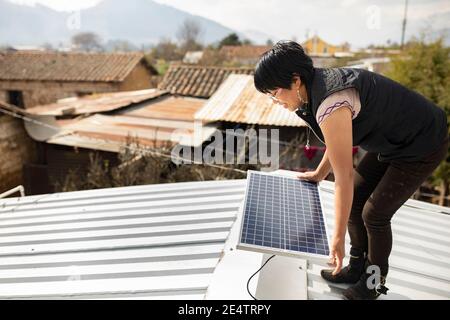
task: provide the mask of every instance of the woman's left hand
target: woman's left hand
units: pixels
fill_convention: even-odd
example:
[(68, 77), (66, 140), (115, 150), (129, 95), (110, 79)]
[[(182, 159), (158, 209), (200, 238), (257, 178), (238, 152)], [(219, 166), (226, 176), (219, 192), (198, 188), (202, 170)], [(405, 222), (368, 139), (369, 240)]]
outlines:
[(330, 265), (335, 267), (333, 274), (334, 275), (338, 274), (341, 271), (342, 267), (343, 259), (345, 256), (345, 236), (333, 236), (333, 238), (331, 244), (331, 248), (329, 264)]

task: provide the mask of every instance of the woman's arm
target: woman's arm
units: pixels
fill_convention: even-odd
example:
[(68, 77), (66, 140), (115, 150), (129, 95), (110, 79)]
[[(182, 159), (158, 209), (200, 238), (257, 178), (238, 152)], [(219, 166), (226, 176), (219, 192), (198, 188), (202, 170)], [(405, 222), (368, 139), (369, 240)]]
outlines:
[(331, 170), (331, 165), (328, 157), (327, 150), (328, 149), (326, 149), (323, 156), (321, 161), (315, 171), (316, 171), (318, 176), (323, 177), (323, 179), (327, 177)]
[(353, 199), (353, 168), (352, 145), (352, 115), (349, 108), (339, 108), (330, 114), (330, 116), (321, 123), (320, 126), (324, 136), (327, 149), (326, 153), (334, 173), (335, 179), (335, 224), (334, 233), (332, 241), (330, 258), (332, 263), (336, 265), (334, 273), (338, 273), (342, 267), (342, 261), (345, 255), (345, 236), (349, 217)]
[(325, 179), (328, 175), (330, 173), (331, 167), (327, 154), (327, 150), (325, 150), (324, 154), (320, 163), (317, 168), (313, 171), (302, 172), (297, 175), (299, 179), (317, 182), (319, 182)]

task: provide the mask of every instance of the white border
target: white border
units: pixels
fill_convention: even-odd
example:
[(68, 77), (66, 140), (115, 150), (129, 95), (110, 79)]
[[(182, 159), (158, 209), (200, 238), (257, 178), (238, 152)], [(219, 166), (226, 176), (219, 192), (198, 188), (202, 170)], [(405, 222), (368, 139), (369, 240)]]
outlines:
[[(307, 258), (312, 258), (322, 260), (328, 260), (329, 256), (311, 253), (300, 252), (291, 250), (249, 244), (241, 242), (242, 235), (245, 219), (245, 212), (249, 187), (250, 176), (253, 174), (261, 175), (278, 176), (286, 178), (294, 179), (298, 179), (298, 178), (285, 175), (275, 172), (270, 172), (270, 173), (251, 170), (248, 170), (247, 173), (246, 190), (243, 204), (241, 213), (242, 213), (241, 225), (240, 230), (239, 236), (238, 243), (236, 247), (238, 249), (263, 253), (281, 255), (291, 257)], [(328, 226), (321, 195), (321, 191), (318, 182), (316, 185), (319, 195), (319, 200), (322, 212), (323, 219), (325, 226), (327, 244), (330, 252), (330, 243)]]

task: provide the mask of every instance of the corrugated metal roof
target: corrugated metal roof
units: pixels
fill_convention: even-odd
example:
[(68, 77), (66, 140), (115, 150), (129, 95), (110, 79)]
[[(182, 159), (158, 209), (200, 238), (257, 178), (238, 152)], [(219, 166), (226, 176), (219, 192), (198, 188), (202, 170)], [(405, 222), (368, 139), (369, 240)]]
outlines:
[(46, 105), (37, 106), (26, 110), (28, 113), (40, 115), (50, 115), (55, 116), (88, 114), (100, 112), (106, 112), (111, 111), (145, 101), (157, 98), (167, 93), (168, 92), (156, 89), (146, 89), (148, 90), (143, 90), (119, 92), (94, 94), (81, 97), (75, 97), (58, 100), (58, 102)]
[(172, 64), (169, 68), (158, 87), (159, 89), (169, 91), (174, 94), (202, 98), (209, 98), (214, 93), (230, 74), (253, 74), (255, 69), (249, 68), (210, 67), (186, 65)]
[[(450, 299), (450, 208), (433, 205), (410, 199), (398, 211), (392, 219), (393, 241), (393, 248), (390, 258), (390, 270), (387, 278), (388, 296), (383, 296), (382, 299)], [(340, 298), (340, 292), (348, 286), (329, 284), (320, 277), (320, 270), (327, 266), (311, 262), (308, 267), (308, 299), (329, 299)], [(334, 184), (327, 181), (322, 185), (322, 198), (330, 229), (334, 228)], [(349, 237), (345, 241), (348, 252), (350, 247)]]
[(47, 52), (22, 52), (10, 52), (0, 53), (0, 80), (17, 80), (40, 81), (71, 81), (120, 82), (124, 80), (129, 74), (139, 63), (143, 63), (153, 74), (157, 74), (156, 70), (145, 61), (143, 53), (109, 53)]
[(196, 113), (195, 118), (206, 122), (220, 121), (224, 121), (253, 124), (287, 126), (306, 126), (305, 122), (295, 114), (276, 104), (267, 96), (257, 91), (254, 85), (252, 76), (246, 75), (230, 75), (227, 79), (201, 109)]
[[(435, 205), (410, 199), (402, 206), (394, 216), (392, 223), (393, 235), (394, 240), (386, 286), (390, 289), (387, 296), (381, 296), (380, 299), (450, 299), (450, 208)], [(225, 254), (215, 271), (215, 276), (209, 287), (207, 295), (207, 299), (249, 299), (246, 289), (246, 281), (261, 265), (264, 254), (239, 250), (235, 250), (238, 238), (242, 215), (239, 213), (237, 221), (232, 230), (225, 249)], [(330, 284), (320, 277), (320, 269), (329, 268), (325, 263), (295, 259), (289, 266), (299, 272), (299, 266), (307, 265), (304, 269), (304, 277), (299, 276), (291, 281), (301, 281), (302, 278), (307, 279), (304, 284), (308, 299), (342, 299), (341, 291), (349, 285)], [(320, 185), (323, 204), (330, 233), (334, 227), (334, 182), (324, 181)], [(346, 244), (347, 256), (344, 262), (348, 263), (350, 244), (347, 234)], [(259, 275), (253, 279), (251, 290), (255, 293)], [(271, 270), (272, 273), (292, 271), (288, 270)], [(273, 281), (277, 281), (277, 277), (273, 277)]]
[[(80, 119), (58, 120), (54, 123), (61, 128), (58, 132), (52, 131), (44, 140), (48, 143), (80, 147), (105, 151), (118, 152), (125, 143), (129, 137), (136, 138), (142, 146), (157, 147), (169, 144), (179, 143), (183, 145), (194, 146), (200, 145), (216, 131), (217, 125), (201, 125), (200, 121), (195, 121), (194, 115), (203, 105), (206, 100), (186, 97), (176, 97), (169, 95), (160, 96), (165, 93), (157, 90), (137, 95), (136, 99), (141, 100), (139, 104), (116, 112), (110, 115), (96, 114)], [(77, 105), (80, 112), (85, 112), (90, 110), (91, 105), (99, 111), (103, 108), (106, 112), (106, 107), (115, 108), (125, 108), (125, 104), (129, 104), (136, 100), (131, 92), (123, 96), (115, 96), (107, 95), (107, 99), (102, 95), (98, 97), (93, 96), (87, 99), (80, 100)], [(36, 136), (35, 133), (46, 129), (31, 123), (26, 123), (26, 128), (32, 137)], [(41, 116), (47, 114), (46, 109), (60, 113), (61, 108), (44, 107), (39, 112)], [(44, 121), (45, 117), (39, 120)]]
[(62, 142), (66, 141), (68, 144), (72, 140), (70, 136), (75, 135), (80, 138), (104, 140), (110, 143), (117, 143), (117, 147), (123, 146), (128, 137), (137, 138), (142, 146), (156, 147), (165, 143), (192, 145), (197, 146), (210, 137), (217, 129), (215, 126), (202, 126), (198, 135), (195, 134), (196, 127), (193, 121), (177, 120), (166, 120), (155, 118), (149, 118), (130, 116), (106, 116), (97, 114), (81, 120), (64, 125), (61, 132), (47, 140), (47, 143), (68, 145)]
[(151, 185), (53, 194), (0, 200), (0, 299), (26, 298), (75, 299), (109, 299), (120, 298), (159, 299), (203, 299), (214, 270), (221, 256), (226, 238), (235, 219), (238, 206), (243, 196), (244, 180), (230, 180)]
[[(227, 180), (153, 185), (55, 194), (0, 200), (0, 298), (81, 298), (104, 299), (124, 298), (161, 299), (250, 299), (246, 291), (246, 281), (261, 265), (262, 257), (260, 253), (235, 250), (242, 216), (239, 211), (245, 191), (245, 180)], [(450, 299), (450, 209), (414, 200), (408, 200), (395, 215), (393, 221), (394, 244), (390, 262), (391, 268), (387, 282), (390, 291), (379, 299)], [(296, 282), (306, 278), (304, 285), (309, 299), (338, 299), (345, 285), (331, 285), (320, 278), (321, 264), (309, 261), (303, 277), (291, 279)], [(320, 186), (325, 212), (331, 231), (333, 227), (334, 183), (323, 180)], [(305, 265), (305, 261), (296, 258), (293, 268)], [(257, 274), (250, 287), (254, 293), (258, 278)], [(347, 238), (346, 248), (348, 254), (349, 246)], [(277, 281), (277, 277), (271, 277), (272, 281)]]

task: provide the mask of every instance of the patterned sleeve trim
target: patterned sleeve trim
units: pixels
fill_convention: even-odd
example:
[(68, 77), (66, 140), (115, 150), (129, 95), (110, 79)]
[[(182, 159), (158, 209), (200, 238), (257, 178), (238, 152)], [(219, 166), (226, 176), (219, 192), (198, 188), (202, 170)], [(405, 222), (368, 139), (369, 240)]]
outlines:
[(320, 105), (317, 111), (316, 116), (316, 120), (319, 125), (333, 113), (336, 110), (342, 107), (347, 107), (352, 113), (352, 120), (356, 118), (361, 110), (361, 106), (360, 99), (358, 91), (354, 88), (348, 88), (350, 89), (345, 89), (332, 94), (325, 99)]
[(319, 124), (329, 116), (334, 110), (344, 106), (350, 108), (350, 109), (352, 113), (352, 118), (354, 117), (355, 113), (355, 112), (351, 104), (346, 100), (338, 102), (326, 108), (317, 118), (318, 124)]

